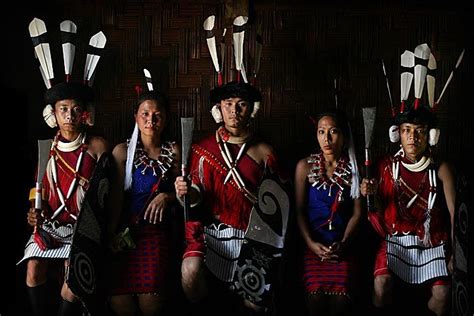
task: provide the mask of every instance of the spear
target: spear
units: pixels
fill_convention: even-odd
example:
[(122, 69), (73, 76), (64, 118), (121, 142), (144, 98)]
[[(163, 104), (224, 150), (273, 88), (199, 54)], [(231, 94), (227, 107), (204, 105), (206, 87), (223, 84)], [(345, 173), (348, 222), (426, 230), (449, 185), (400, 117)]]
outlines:
[(256, 82), (256, 78), (260, 68), (261, 56), (263, 47), (262, 30), (262, 25), (261, 23), (257, 25), (256, 38), (255, 58), (255, 62), (253, 74), (253, 84), (255, 87)]
[(382, 68), (384, 75), (387, 89), (390, 103), (392, 115), (392, 117), (395, 117), (396, 113), (395, 113), (396, 111), (394, 106), (392, 97), (390, 87), (388, 78), (383, 58), (382, 61)]
[(455, 68), (451, 71), (450, 75), (447, 80), (444, 86), (440, 95), (435, 103), (435, 106), (439, 104), (444, 93), (449, 84), (453, 78), (454, 74), (454, 71), (457, 70), (463, 58), (465, 50), (463, 49), (456, 63)]
[[(371, 170), (370, 150), (372, 139), (374, 124), (375, 123), (376, 109), (375, 107), (367, 107), (362, 109), (363, 111), (364, 130), (365, 134), (365, 160), (366, 174), (366, 178), (371, 179), (371, 175), (370, 168)], [(373, 211), (374, 207), (372, 199), (370, 195), (367, 195), (367, 207), (368, 211)]]
[[(181, 120), (182, 144), (182, 157), (181, 174), (186, 181), (188, 174), (188, 168), (187, 168), (190, 149), (191, 147), (192, 139), (194, 124), (194, 117), (182, 117)], [(188, 194), (183, 196), (184, 212), (184, 219), (185, 223), (187, 222), (189, 213), (190, 206), (190, 202)]]
[[(34, 206), (37, 211), (42, 212), (42, 191), (43, 187), (42, 180), (45, 173), (48, 161), (52, 143), (51, 139), (46, 140), (38, 140), (38, 170), (35, 188), (35, 199)], [(54, 239), (39, 226), (35, 224), (34, 231), (34, 240), (35, 242), (41, 250), (45, 250), (47, 248), (53, 248), (55, 243)]]

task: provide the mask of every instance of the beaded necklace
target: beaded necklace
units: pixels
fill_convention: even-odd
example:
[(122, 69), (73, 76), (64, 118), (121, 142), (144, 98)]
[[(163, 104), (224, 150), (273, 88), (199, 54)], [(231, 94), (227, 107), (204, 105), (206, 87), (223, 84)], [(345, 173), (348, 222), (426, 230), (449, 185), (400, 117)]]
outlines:
[[(56, 218), (64, 209), (75, 221), (78, 217), (68, 211), (66, 203), (75, 191), (77, 188), (77, 184), (80, 177), (79, 171), (82, 163), (84, 152), (86, 152), (88, 147), (85, 143), (86, 138), (86, 134), (79, 134), (77, 138), (70, 142), (63, 142), (59, 140), (60, 132), (58, 132), (54, 139), (51, 151), (51, 155), (52, 163), (51, 165), (53, 185), (60, 200), (61, 204), (54, 212), (51, 218), (52, 219)], [(77, 160), (76, 163), (75, 169), (73, 170), (74, 178), (69, 187), (65, 196), (59, 185), (58, 180), (58, 176), (56, 159), (56, 155), (60, 156), (58, 151), (63, 152), (72, 152), (76, 150), (81, 147), (81, 151)]]
[(330, 216), (326, 222), (320, 226), (328, 225), (328, 230), (333, 230), (332, 220), (339, 204), (343, 199), (342, 195), (346, 186), (350, 186), (352, 174), (351, 173), (351, 166), (348, 158), (341, 156), (338, 160), (332, 175), (328, 177), (325, 164), (325, 159), (322, 152), (317, 154), (311, 154), (307, 161), (311, 165), (309, 174), (307, 176), (310, 184), (318, 190), (322, 189), (324, 190), (328, 189), (328, 196), (331, 196), (332, 187), (335, 185), (338, 187), (337, 196), (333, 203)]
[(160, 156), (156, 159), (151, 159), (143, 148), (142, 146), (136, 148), (135, 153), (134, 160), (134, 164), (135, 168), (139, 168), (141, 166), (145, 166), (141, 172), (142, 175), (145, 175), (147, 169), (150, 168), (153, 172), (153, 176), (157, 176), (158, 169), (161, 170), (161, 174), (163, 175), (171, 168), (175, 155), (173, 152), (172, 147), (175, 144), (172, 142), (164, 142), (161, 146)]
[[(351, 181), (351, 167), (349, 161), (346, 157), (341, 156), (338, 160), (334, 172), (330, 178), (327, 174), (325, 164), (325, 159), (323, 153), (319, 153), (317, 154), (312, 154), (307, 161), (311, 166), (310, 169), (310, 173), (307, 175), (312, 186), (317, 188), (318, 190), (322, 188), (325, 190), (329, 187), (328, 196), (331, 196), (331, 190), (333, 185), (336, 185), (340, 190), (341, 193), (345, 186), (350, 185)], [(339, 200), (342, 198), (340, 195)]]

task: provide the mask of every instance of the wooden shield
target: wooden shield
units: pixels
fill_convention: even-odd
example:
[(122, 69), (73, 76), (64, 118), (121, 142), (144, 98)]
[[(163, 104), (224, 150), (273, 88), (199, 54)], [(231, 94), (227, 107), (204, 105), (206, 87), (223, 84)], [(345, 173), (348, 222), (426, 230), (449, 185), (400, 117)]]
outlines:
[(260, 186), (258, 194), (258, 199), (252, 210), (244, 241), (241, 250), (231, 286), (231, 289), (244, 298), (260, 306), (269, 306), (271, 299), (275, 280), (276, 280), (278, 268), (282, 258), (288, 221), (290, 205), (289, 197), (277, 175), (273, 174), (267, 169), (263, 180)]

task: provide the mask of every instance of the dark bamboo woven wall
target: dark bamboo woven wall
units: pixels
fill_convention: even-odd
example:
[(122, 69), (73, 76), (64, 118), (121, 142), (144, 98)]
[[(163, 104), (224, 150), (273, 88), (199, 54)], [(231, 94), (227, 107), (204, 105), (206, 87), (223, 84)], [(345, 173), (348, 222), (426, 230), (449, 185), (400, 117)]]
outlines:
[[(256, 129), (272, 143), (291, 167), (296, 160), (309, 152), (314, 144), (311, 127), (306, 114), (323, 110), (334, 105), (334, 81), (336, 77), (339, 107), (345, 109), (351, 118), (357, 144), (360, 149), (364, 146), (361, 107), (376, 106), (378, 120), (373, 148), (376, 155), (390, 150), (386, 135), (389, 124), (389, 103), (381, 66), (381, 58), (385, 61), (394, 99), (399, 99), (399, 56), (406, 49), (413, 50), (416, 45), (427, 41), (438, 60), (437, 85), (437, 96), (453, 67), (461, 50), (467, 48), (465, 58), (438, 110), (442, 134), (438, 154), (457, 163), (464, 151), (473, 149), (472, 143), (465, 140), (474, 138), (470, 118), (466, 113), (469, 109), (469, 93), (473, 80), (471, 49), (473, 44), (469, 31), (472, 15), (470, 11), (453, 5), (431, 2), (430, 6), (408, 2), (380, 1), (376, 3), (355, 4), (339, 1), (306, 3), (302, 1), (263, 1), (244, 8), (251, 15), (245, 42), (245, 61), (249, 74), (253, 69), (256, 26), (262, 25), (263, 53), (257, 83), (264, 96), (261, 110), (255, 124)], [(61, 78), (59, 39), (55, 29), (61, 20), (68, 18), (76, 22), (83, 43), (96, 31), (103, 30), (109, 40), (97, 72), (95, 87), (99, 97), (96, 132), (105, 136), (113, 144), (124, 140), (130, 134), (133, 121), (131, 109), (135, 98), (133, 87), (137, 84), (144, 84), (142, 68), (150, 68), (156, 85), (169, 95), (174, 116), (172, 130), (176, 128), (179, 116), (195, 116), (197, 137), (216, 128), (209, 113), (209, 90), (217, 83), (206, 44), (201, 22), (209, 15), (215, 13), (218, 30), (230, 25), (236, 4), (231, 1), (78, 1), (62, 1), (46, 9), (28, 12), (32, 15), (24, 18), (25, 51), (22, 51), (26, 64), (23, 70), (28, 78), (28, 87), (34, 87), (36, 94), (30, 94), (30, 103), (35, 104), (30, 116), (31, 125), (30, 136), (47, 133), (40, 119), (42, 84), (39, 72), (33, 62), (33, 49), (28, 47), (27, 24), (33, 16), (44, 18), (49, 28), (51, 41), (57, 62), (56, 78)], [(224, 72), (227, 81), (235, 78), (230, 32), (227, 32)], [(75, 72), (78, 77), (82, 74), (84, 45), (79, 45), (76, 59)]]
[[(135, 98), (133, 87), (137, 84), (144, 84), (142, 68), (147, 67), (152, 73), (155, 84), (170, 97), (173, 116), (171, 130), (178, 131), (179, 116), (195, 116), (196, 139), (216, 128), (208, 110), (210, 110), (208, 93), (217, 81), (206, 45), (202, 23), (208, 15), (215, 14), (218, 30), (229, 25), (237, 12), (249, 12), (250, 19), (245, 42), (245, 61), (249, 74), (253, 70), (256, 27), (262, 25), (263, 53), (257, 83), (263, 94), (262, 107), (254, 127), (276, 148), (289, 170), (293, 170), (295, 162), (309, 153), (314, 146), (313, 131), (308, 119), (308, 113), (318, 112), (334, 106), (334, 93), (338, 95), (339, 107), (346, 110), (351, 120), (360, 159), (364, 143), (361, 107), (377, 106), (377, 118), (373, 148), (374, 156), (397, 149), (387, 139), (390, 116), (389, 103), (381, 66), (381, 58), (385, 61), (394, 99), (399, 97), (399, 56), (405, 49), (412, 50), (420, 43), (428, 43), (438, 60), (437, 96), (452, 70), (462, 48), (466, 49), (465, 57), (438, 110), (442, 135), (436, 151), (442, 157), (450, 161), (470, 179), (473, 174), (465, 166), (470, 159), (466, 153), (473, 152), (472, 102), (470, 94), (474, 86), (472, 23), (474, 16), (472, 11), (456, 2), (377, 1), (257, 1), (246, 6), (244, 1), (71, 1), (43, 1), (27, 7), (17, 3), (13, 12), (5, 12), (8, 63), (2, 81), (15, 108), (23, 109), (22, 128), (13, 146), (19, 146), (22, 162), (34, 162), (34, 141), (53, 135), (41, 119), (43, 84), (35, 61), (27, 27), (33, 17), (43, 18), (47, 24), (54, 58), (56, 78), (62, 79), (61, 57), (58, 27), (61, 20), (70, 19), (76, 22), (81, 40), (76, 52), (75, 79), (81, 78), (85, 56), (84, 51), (88, 37), (102, 29), (109, 40), (99, 66), (94, 84), (98, 99), (96, 133), (105, 136), (113, 146), (130, 136), (133, 122), (132, 108)], [(235, 78), (230, 32), (228, 32), (224, 70), (226, 81)], [(19, 185), (18, 201), (23, 201), (27, 185)], [(20, 180), (27, 182), (32, 176), (32, 168)], [(338, 86), (334, 90), (334, 78)]]

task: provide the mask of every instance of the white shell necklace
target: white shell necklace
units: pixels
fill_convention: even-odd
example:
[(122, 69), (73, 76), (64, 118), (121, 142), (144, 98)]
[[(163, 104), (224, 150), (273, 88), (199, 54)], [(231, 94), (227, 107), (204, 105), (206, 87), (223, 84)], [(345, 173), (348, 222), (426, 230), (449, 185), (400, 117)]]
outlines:
[[(83, 144), (85, 144), (86, 134), (79, 134), (77, 138), (70, 142), (63, 142), (59, 140), (60, 133), (58, 133), (55, 138), (53, 142), (51, 154), (52, 154), (52, 174), (53, 184), (56, 189), (57, 194), (60, 200), (61, 204), (54, 212), (51, 219), (55, 219), (61, 212), (61, 211), (66, 210), (73, 219), (77, 221), (77, 217), (73, 214), (69, 212), (66, 205), (66, 201), (71, 197), (77, 186), (79, 176), (79, 172), (83, 158), (84, 152), (88, 151), (87, 150), (87, 146)], [(67, 191), (66, 197), (64, 197), (64, 194), (58, 184), (58, 178), (56, 161), (55, 156), (57, 154), (56, 149), (63, 152), (72, 152), (76, 150), (82, 146), (82, 149), (77, 160), (74, 172), (74, 178), (70, 185)]]

